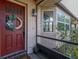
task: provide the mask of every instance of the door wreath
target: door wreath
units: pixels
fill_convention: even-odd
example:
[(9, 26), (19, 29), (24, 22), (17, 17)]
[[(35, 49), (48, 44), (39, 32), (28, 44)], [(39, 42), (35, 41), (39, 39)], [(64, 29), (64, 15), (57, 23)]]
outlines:
[[(18, 17), (15, 15), (9, 15), (11, 16), (6, 16), (6, 27), (7, 29), (12, 31), (16, 29), (17, 30), (21, 28), (23, 24), (23, 23), (20, 17)], [(20, 25), (16, 27), (13, 22), (14, 20), (18, 20), (20, 23)]]

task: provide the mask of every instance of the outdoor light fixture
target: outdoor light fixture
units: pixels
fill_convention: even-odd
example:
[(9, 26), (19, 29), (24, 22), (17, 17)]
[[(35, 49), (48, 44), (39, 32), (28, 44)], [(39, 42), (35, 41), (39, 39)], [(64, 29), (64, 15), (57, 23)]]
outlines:
[(32, 16), (36, 16), (37, 15), (36, 10), (37, 9), (32, 9)]

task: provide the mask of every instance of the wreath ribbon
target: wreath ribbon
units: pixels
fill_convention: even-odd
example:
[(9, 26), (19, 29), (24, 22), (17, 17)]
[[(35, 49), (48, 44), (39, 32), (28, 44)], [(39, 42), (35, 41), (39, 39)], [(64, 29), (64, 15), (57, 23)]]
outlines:
[(16, 17), (17, 19), (20, 23), (20, 25), (14, 28), (16, 29), (20, 29), (22, 27), (23, 23), (21, 19), (22, 18)]

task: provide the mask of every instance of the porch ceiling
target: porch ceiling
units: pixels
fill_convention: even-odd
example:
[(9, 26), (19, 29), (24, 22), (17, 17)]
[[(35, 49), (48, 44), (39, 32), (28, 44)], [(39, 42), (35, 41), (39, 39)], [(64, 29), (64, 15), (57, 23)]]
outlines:
[(38, 6), (45, 7), (49, 7), (54, 6), (54, 4), (59, 2), (60, 1), (62, 0), (45, 0)]
[[(45, 7), (50, 7), (54, 5), (54, 4), (59, 2), (60, 1), (62, 0), (45, 0), (38, 6)], [(18, 1), (20, 2), (27, 3), (29, 1), (35, 3), (33, 4), (37, 4), (41, 1), (43, 0), (14, 0), (14, 1)], [(13, 1), (11, 0), (8, 1)]]

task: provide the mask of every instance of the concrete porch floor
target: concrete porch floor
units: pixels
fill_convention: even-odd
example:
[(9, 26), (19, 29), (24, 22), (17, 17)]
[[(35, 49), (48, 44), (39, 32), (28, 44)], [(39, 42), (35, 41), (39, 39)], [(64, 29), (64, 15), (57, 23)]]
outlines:
[(32, 58), (30, 59), (50, 59), (44, 55), (40, 53), (34, 54), (35, 53), (28, 55)]
[(38, 54), (31, 53), (33, 54), (29, 54), (29, 56), (25, 55), (20, 55), (22, 56), (17, 57), (13, 56), (15, 57), (5, 58), (6, 59), (50, 59), (48, 58), (42, 54), (40, 53), (36, 53)]
[(6, 58), (4, 59), (30, 59), (32, 58), (26, 55), (21, 55), (23, 56), (15, 57), (16, 56), (12, 57)]

